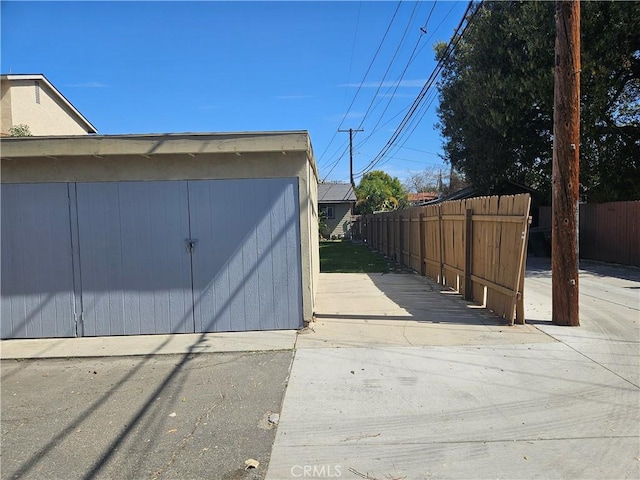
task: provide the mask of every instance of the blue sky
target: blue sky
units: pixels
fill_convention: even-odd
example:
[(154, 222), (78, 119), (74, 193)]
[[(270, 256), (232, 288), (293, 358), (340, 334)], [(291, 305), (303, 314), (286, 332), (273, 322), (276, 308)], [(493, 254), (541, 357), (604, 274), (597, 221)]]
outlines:
[[(363, 128), (354, 138), (354, 172), (362, 172), (387, 143), (434, 68), (433, 43), (449, 40), (468, 2), (440, 1), (354, 2), (215, 2), (61, 2), (5, 1), (1, 2), (1, 73), (43, 73), (97, 128), (99, 134), (138, 133), (309, 130), (322, 179), (349, 181), (348, 133), (336, 133), (338, 129)], [(430, 91), (403, 135), (376, 167), (404, 180), (410, 173), (430, 169), (447, 168), (439, 156), (442, 140), (435, 129), (437, 97)]]

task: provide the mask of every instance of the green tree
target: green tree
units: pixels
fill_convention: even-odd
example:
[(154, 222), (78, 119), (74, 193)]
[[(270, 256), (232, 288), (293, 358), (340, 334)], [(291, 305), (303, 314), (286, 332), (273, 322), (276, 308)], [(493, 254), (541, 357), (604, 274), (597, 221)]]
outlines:
[(392, 177), (383, 171), (377, 170), (369, 172), (364, 175), (355, 190), (357, 199), (356, 210), (361, 214), (372, 213), (376, 211), (388, 211), (403, 208), (408, 204), (407, 199), (407, 194), (403, 186), (397, 177)]
[[(446, 59), (440, 83), (439, 128), (445, 139), (444, 147), (446, 159), (473, 184), (491, 190), (507, 179), (538, 189), (545, 197), (550, 198), (552, 161), (555, 19), (553, 2), (483, 2), (471, 16), (469, 26), (453, 54), (447, 57), (445, 43), (435, 45), (437, 59)], [(638, 163), (640, 159), (640, 112), (638, 101), (640, 90), (640, 2), (582, 2), (582, 111), (581, 182), (592, 200), (612, 200), (638, 198), (640, 183)]]

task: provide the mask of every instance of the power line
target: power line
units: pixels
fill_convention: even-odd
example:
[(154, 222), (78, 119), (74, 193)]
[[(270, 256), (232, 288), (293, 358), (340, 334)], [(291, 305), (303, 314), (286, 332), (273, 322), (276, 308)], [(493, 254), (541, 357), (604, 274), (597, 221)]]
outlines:
[(389, 32), (401, 5), (402, 1), (401, 0), (398, 4), (390, 22), (372, 60), (369, 65), (361, 82), (357, 89), (357, 90), (340, 124), (339, 125), (338, 129), (340, 129), (353, 105), (376, 59), (387, 36)]
[(463, 25), (467, 17), (473, 6), (473, 0), (471, 0), (468, 5), (457, 28), (456, 29), (448, 45), (444, 55), (440, 59), (424, 85), (421, 91), (390, 138), (381, 150), (366, 167), (356, 174), (361, 175), (373, 169), (384, 157), (394, 145), (415, 114), (423, 100), (433, 85), (453, 51), (461, 40), (473, 17), (478, 10), (482, 2), (478, 6), (469, 19), (463, 30)]
[(382, 78), (360, 123), (358, 128), (361, 128), (371, 109), (377, 97), (379, 92), (383, 85), (390, 70), (394, 63), (399, 51), (404, 43), (407, 34), (416, 10), (418, 6), (418, 1), (415, 4), (408, 22), (403, 34), (384, 74)]
[[(367, 77), (370, 72), (381, 49), (394, 22), (402, 3), (402, 0), (400, 0), (397, 5), (392, 17), (383, 36), (373, 57), (356, 91), (350, 104), (342, 118), (338, 127), (338, 131), (342, 126), (357, 98), (359, 93), (362, 88)], [(324, 155), (336, 137), (338, 132), (335, 132), (329, 143), (319, 158), (318, 163), (322, 161)], [(336, 167), (334, 165), (331, 170)]]
[[(380, 115), (376, 123), (371, 132), (362, 142), (358, 144), (358, 148), (365, 144), (369, 139), (379, 131), (378, 127), (384, 116), (390, 106), (405, 75), (410, 65), (417, 56), (416, 51), (424, 35), (428, 30), (428, 24), (436, 5), (437, 0), (433, 5), (423, 27), (420, 27), (420, 34), (409, 58), (399, 78), (395, 83), (395, 88), (390, 96), (384, 109)], [(383, 127), (402, 112), (401, 111), (384, 124), (382, 126)], [(444, 18), (436, 28), (437, 29), (444, 22)], [(386, 91), (389, 92), (393, 86), (393, 85)], [(363, 126), (364, 118), (360, 125)], [(450, 10), (446, 17), (450, 14), (452, 10)], [(376, 105), (377, 108), (381, 100)], [(423, 49), (421, 47), (418, 53)], [(433, 37), (432, 33), (429, 38)]]
[[(333, 163), (328, 172), (323, 179), (322, 182), (325, 182), (326, 180), (338, 164), (342, 157), (346, 154), (348, 147), (343, 151), (343, 152)], [(337, 136), (337, 131), (336, 134)]]
[[(356, 42), (358, 34), (361, 10), (362, 6), (362, 2), (359, 2), (358, 13), (356, 23), (356, 27), (354, 31), (354, 36), (353, 41), (350, 61), (349, 65), (348, 82), (351, 78), (351, 70), (353, 65), (353, 61), (355, 50)], [(335, 139), (338, 132), (336, 131), (322, 153), (320, 155), (318, 158), (318, 164), (319, 166), (325, 154)], [(345, 91), (345, 101), (346, 99), (346, 89)]]
[[(380, 130), (393, 121), (397, 117), (408, 109), (413, 104), (410, 104), (403, 108), (397, 113), (390, 118), (385, 122), (378, 128), (378, 126), (383, 117), (384, 114), (390, 105), (390, 102), (389, 102), (383, 113), (369, 135), (358, 144), (357, 143), (356, 148), (360, 148), (374, 135)], [(427, 39), (427, 41), (431, 39), (434, 35), (434, 34), (451, 14), (455, 8), (454, 5), (447, 13), (434, 30), (434, 32)], [(418, 55), (427, 44), (426, 42), (418, 51)], [(411, 58), (405, 68), (405, 72), (412, 60)], [(424, 27), (425, 29), (428, 28), (428, 19)], [(397, 90), (397, 86), (394, 92), (394, 96)], [(418, 43), (421, 39), (422, 35), (418, 40)], [(403, 74), (404, 77), (404, 71)]]

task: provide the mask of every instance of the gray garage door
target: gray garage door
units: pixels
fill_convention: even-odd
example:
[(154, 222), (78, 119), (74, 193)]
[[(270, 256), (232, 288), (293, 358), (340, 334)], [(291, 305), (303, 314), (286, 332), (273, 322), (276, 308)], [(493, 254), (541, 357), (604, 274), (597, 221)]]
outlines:
[(74, 281), (71, 240), (68, 185), (64, 184), (29, 184), (23, 185), (3, 184), (1, 188), (1, 326), (2, 338), (70, 337), (76, 334), (74, 318)]
[(262, 179), (258, 180), (214, 180), (189, 182), (189, 195), (191, 235), (196, 242), (192, 258), (193, 266), (195, 327), (197, 332), (233, 331), (275, 329), (298, 329), (302, 324), (300, 238), (297, 179)]
[(64, 184), (2, 185), (2, 338), (23, 338), (232, 331), (299, 328), (302, 324), (302, 301), (298, 192), (296, 178), (229, 180), (73, 183)]
[(233, 331), (300, 328), (302, 322), (299, 221), (296, 179), (247, 179), (170, 182), (131, 182), (78, 184), (78, 213), (83, 312), (81, 325), (83, 336), (156, 333)]
[(81, 336), (91, 336), (193, 332), (191, 273), (190, 258), (183, 244), (189, 233), (187, 182), (123, 182), (77, 183), (77, 195), (82, 299)]

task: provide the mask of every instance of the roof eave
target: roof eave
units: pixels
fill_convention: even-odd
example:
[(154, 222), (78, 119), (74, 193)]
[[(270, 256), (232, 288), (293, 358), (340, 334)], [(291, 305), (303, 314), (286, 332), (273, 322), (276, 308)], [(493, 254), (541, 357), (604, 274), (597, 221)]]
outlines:
[(204, 154), (236, 154), (266, 152), (279, 152), (283, 154), (290, 152), (305, 152), (313, 159), (313, 154), (309, 150), (308, 131), (290, 131), (288, 132), (250, 132), (228, 133), (147, 134), (139, 135), (91, 135), (36, 137), (4, 137), (2, 141), (2, 157), (14, 159), (37, 157), (67, 157), (129, 155), (138, 155), (147, 156), (167, 154), (188, 154), (194, 156)]

